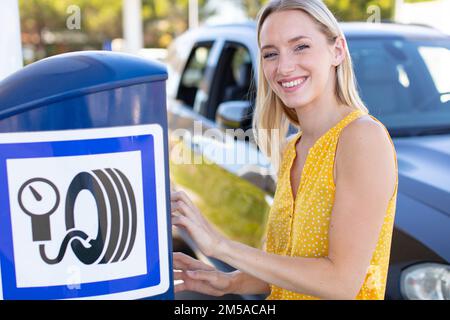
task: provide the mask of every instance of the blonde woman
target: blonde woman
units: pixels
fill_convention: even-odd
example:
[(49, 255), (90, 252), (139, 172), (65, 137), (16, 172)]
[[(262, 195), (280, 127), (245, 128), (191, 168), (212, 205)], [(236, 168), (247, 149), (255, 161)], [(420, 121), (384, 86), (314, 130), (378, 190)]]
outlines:
[[(175, 279), (184, 281), (176, 286), (176, 291), (190, 290), (218, 296), (229, 293), (244, 294), (268, 293), (268, 299), (384, 299), (398, 183), (396, 157), (392, 142), (384, 126), (369, 114), (356, 90), (351, 60), (344, 36), (334, 16), (320, 0), (275, 0), (268, 3), (260, 12), (257, 29), (260, 57), (257, 104), (254, 116), (254, 127), (258, 144), (278, 169), (277, 187), (267, 226), (267, 241), (265, 250), (260, 250), (226, 239), (209, 224), (184, 192), (174, 192), (171, 196), (173, 225), (186, 229), (205, 255), (221, 260), (237, 269), (234, 273), (224, 273), (178, 252), (174, 254)], [(289, 122), (300, 128), (298, 134), (284, 144)], [(260, 133), (262, 129), (276, 130), (277, 139), (269, 140), (273, 135)]]

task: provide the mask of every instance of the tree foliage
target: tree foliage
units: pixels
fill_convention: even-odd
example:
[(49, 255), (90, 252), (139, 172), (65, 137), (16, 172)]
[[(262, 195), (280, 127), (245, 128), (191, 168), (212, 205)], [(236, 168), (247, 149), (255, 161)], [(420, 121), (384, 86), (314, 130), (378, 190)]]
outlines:
[(81, 31), (91, 35), (110, 37), (116, 37), (121, 35), (122, 25), (121, 19), (122, 5), (122, 0), (110, 0), (106, 1), (102, 0), (20, 0), (19, 4), (21, 19), (22, 32), (32, 32), (46, 28), (50, 30), (59, 31), (67, 30), (66, 25), (66, 21), (70, 14), (67, 10), (72, 5), (79, 7), (82, 16), (81, 23)]
[[(189, 0), (167, 0), (163, 1), (159, 0), (142, 0), (144, 27), (144, 41), (146, 45), (160, 47), (167, 47), (174, 37), (187, 30), (188, 26), (188, 14)], [(206, 0), (197, 0), (200, 8), (199, 13), (201, 20), (203, 17), (203, 11), (200, 9), (204, 7)]]
[[(122, 8), (123, 0), (19, 0), (23, 41), (27, 46), (33, 46), (38, 58), (65, 51), (92, 48), (100, 49), (103, 41), (122, 37)], [(185, 31), (188, 27), (188, 12), (189, 0), (142, 0), (142, 7), (144, 38), (144, 46), (149, 47), (165, 47), (171, 42), (173, 38)], [(370, 5), (378, 6), (382, 21), (391, 19), (396, 0), (324, 0), (335, 15), (342, 21), (367, 20), (372, 13), (368, 9)], [(261, 8), (268, 0), (220, 0), (224, 1), (239, 1), (249, 17), (254, 19)], [(70, 15), (67, 8), (74, 5), (80, 9), (81, 17), (81, 23), (80, 30), (68, 30), (67, 25), (67, 20)], [(204, 20), (210, 12), (204, 10), (207, 0), (198, 0), (200, 21)], [(48, 34), (58, 35), (55, 40), (44, 36)], [(417, 0), (410, 0), (407, 2), (417, 2)]]
[(374, 12), (368, 9), (372, 7), (378, 8), (380, 15), (381, 20), (391, 20), (394, 12), (395, 0), (329, 0), (325, 0), (325, 2), (330, 9), (340, 21), (366, 21)]
[[(366, 21), (372, 13), (372, 11), (368, 10), (370, 6), (378, 6), (382, 20), (388, 20), (392, 18), (395, 4), (395, 0), (324, 0), (324, 1), (330, 9), (337, 17), (341, 21)], [(254, 18), (256, 17), (259, 10), (268, 0), (242, 0), (243, 4), (247, 11), (249, 17)], [(422, 0), (409, 0), (408, 2), (419, 2)]]
[[(63, 52), (85, 49), (99, 49), (105, 39), (113, 39), (121, 36), (122, 30), (122, 0), (111, 0), (107, 1), (99, 0), (19, 0), (19, 6), (21, 22), (22, 41), (26, 49), (31, 47), (34, 52), (34, 57), (29, 62), (51, 55)], [(67, 21), (71, 14), (68, 10), (71, 6), (77, 6), (80, 10), (81, 16), (79, 29), (72, 30), (67, 27)]]

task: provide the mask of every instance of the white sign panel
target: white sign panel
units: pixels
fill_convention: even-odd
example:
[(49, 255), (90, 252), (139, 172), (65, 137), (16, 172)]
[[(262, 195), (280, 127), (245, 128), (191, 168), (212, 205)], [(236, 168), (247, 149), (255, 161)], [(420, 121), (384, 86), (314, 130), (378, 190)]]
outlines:
[(2, 276), (0, 282), (0, 299), (77, 299), (81, 298), (112, 299), (133, 299), (154, 296), (167, 292), (170, 286), (167, 213), (166, 208), (164, 155), (162, 129), (159, 125), (50, 132), (0, 134), (0, 270)]

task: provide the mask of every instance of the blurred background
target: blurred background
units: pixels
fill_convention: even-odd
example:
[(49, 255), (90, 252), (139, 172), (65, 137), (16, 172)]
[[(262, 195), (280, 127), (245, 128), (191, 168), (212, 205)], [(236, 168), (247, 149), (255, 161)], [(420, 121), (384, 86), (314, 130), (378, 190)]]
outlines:
[[(22, 43), (23, 63), (25, 65), (49, 56), (71, 51), (99, 49), (130, 52), (162, 60), (165, 56), (165, 50), (173, 39), (188, 29), (207, 24), (218, 24), (239, 22), (255, 19), (258, 11), (267, 0), (91, 0), (19, 0), (20, 26)], [(447, 16), (450, 11), (450, 0), (421, 1), (413, 0), (404, 1), (394, 0), (325, 0), (327, 4), (341, 21), (366, 21), (373, 13), (382, 21), (392, 21), (430, 25), (450, 34), (450, 21)]]
[[(450, 299), (450, 185), (450, 79), (450, 0), (323, 0), (341, 22), (359, 21), (371, 23), (347, 23), (347, 37), (361, 96), (373, 114), (387, 126), (396, 145), (399, 168), (399, 192), (386, 299)], [(193, 131), (195, 121), (202, 121), (204, 128), (246, 128), (249, 111), (253, 103), (251, 85), (257, 50), (255, 28), (243, 28), (244, 24), (192, 30), (202, 26), (240, 23), (254, 20), (265, 0), (0, 0), (0, 28), (7, 31), (0, 34), (0, 80), (24, 66), (47, 57), (67, 52), (86, 50), (107, 50), (131, 53), (165, 62), (169, 70), (168, 95), (168, 118), (169, 134), (179, 128), (190, 130), (192, 139), (185, 141), (186, 148), (211, 159), (215, 151), (230, 150), (239, 153), (245, 147), (260, 152), (245, 141), (220, 144)], [(265, 173), (267, 168), (259, 163), (246, 163), (227, 166), (215, 161), (204, 165), (171, 163), (171, 181), (191, 195), (202, 212), (226, 234), (234, 239), (256, 247), (261, 245), (268, 209), (273, 200), (275, 180)], [(173, 233), (173, 249), (201, 258), (192, 241), (186, 235)], [(208, 261), (221, 270), (230, 270), (218, 261)], [(190, 293), (176, 298), (201, 298)]]

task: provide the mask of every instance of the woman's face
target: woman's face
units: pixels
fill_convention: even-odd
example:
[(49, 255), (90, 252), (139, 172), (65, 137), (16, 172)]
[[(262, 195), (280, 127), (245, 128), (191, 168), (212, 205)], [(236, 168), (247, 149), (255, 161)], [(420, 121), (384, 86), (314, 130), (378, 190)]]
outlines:
[(334, 94), (334, 68), (339, 61), (336, 57), (334, 45), (329, 44), (326, 37), (320, 30), (312, 18), (301, 10), (289, 10), (272, 13), (268, 16), (261, 27), (260, 36), (261, 56), (264, 75), (271, 88), (288, 108), (297, 108), (311, 103), (324, 94)]

